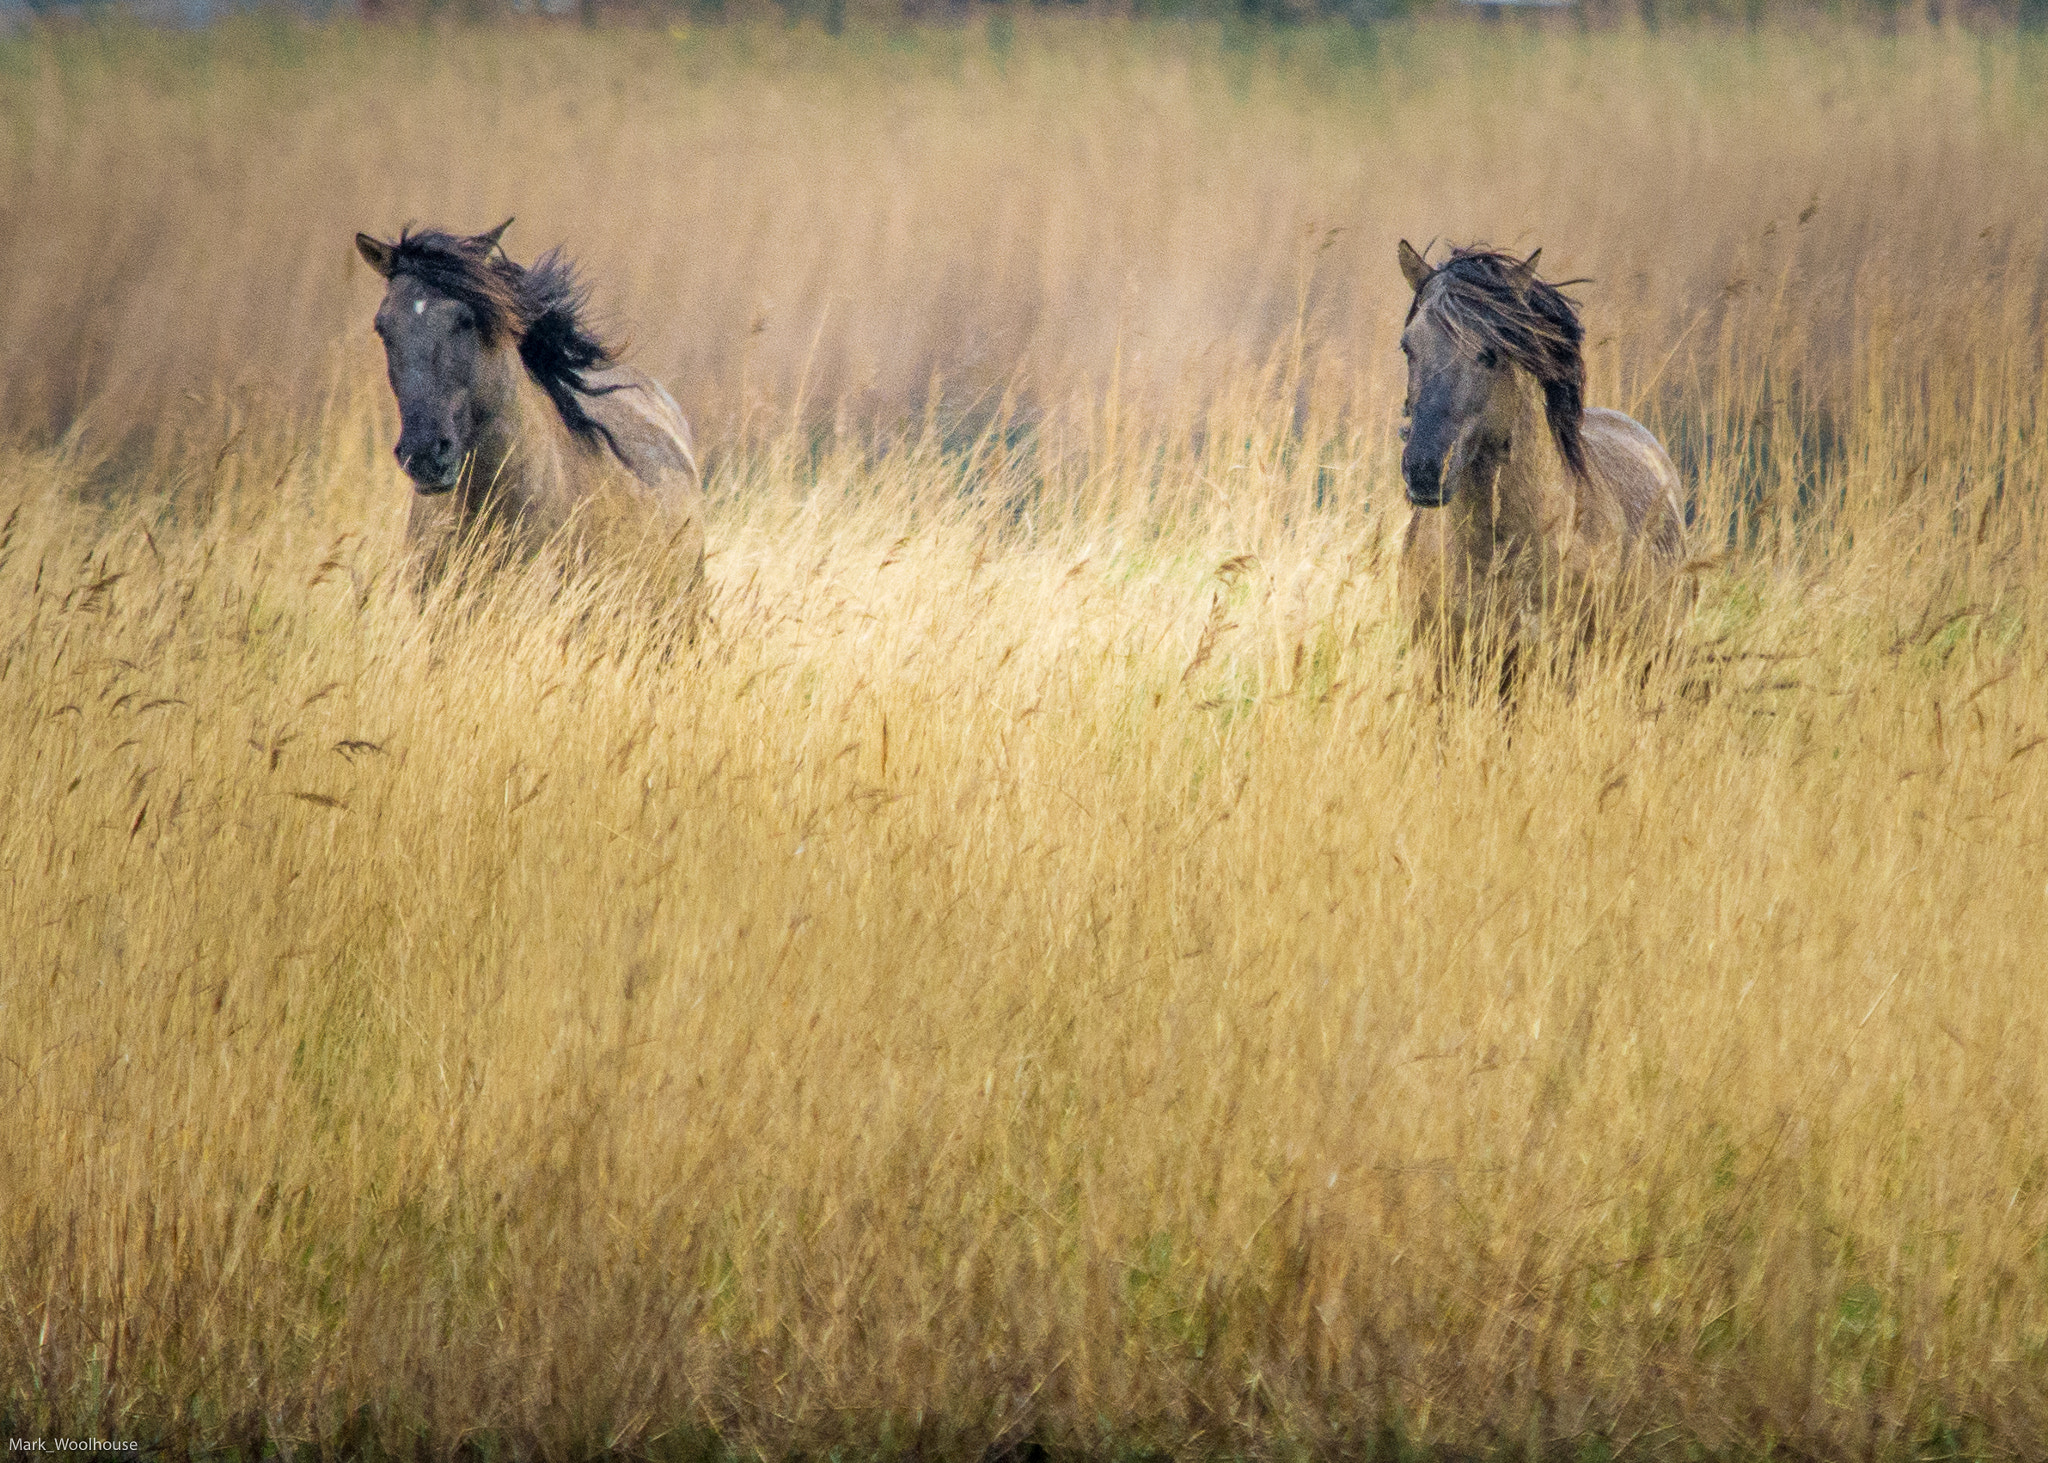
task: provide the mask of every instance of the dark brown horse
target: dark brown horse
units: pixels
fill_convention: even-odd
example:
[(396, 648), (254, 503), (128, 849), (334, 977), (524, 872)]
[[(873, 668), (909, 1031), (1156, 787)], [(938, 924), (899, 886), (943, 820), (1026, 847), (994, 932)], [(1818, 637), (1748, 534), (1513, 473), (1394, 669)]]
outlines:
[(702, 575), (704, 503), (688, 426), (671, 396), (650, 378), (623, 366), (581, 319), (584, 300), (571, 267), (557, 250), (522, 268), (497, 247), (507, 224), (475, 236), (406, 231), (393, 243), (358, 233), (356, 248), (389, 284), (375, 320), (403, 423), (395, 455), (415, 487), (407, 537), (432, 575), (455, 544), (496, 536), (528, 552), (552, 543), (577, 550), (656, 542), (690, 589)]
[(1524, 260), (1483, 248), (1458, 249), (1434, 269), (1404, 240), (1399, 265), (1415, 294), (1400, 341), (1409, 366), (1402, 473), (1413, 512), (1402, 553), (1402, 586), (1412, 628), (1451, 663), (1500, 656), (1512, 677), (1514, 662), (1542, 642), (1571, 652), (1603, 628), (1664, 633), (1688, 602), (1689, 585), (1676, 571), (1686, 551), (1679, 476), (1656, 437), (1622, 412), (1584, 406), (1583, 330), (1575, 307), (1558, 286), (1537, 278), (1535, 253)]

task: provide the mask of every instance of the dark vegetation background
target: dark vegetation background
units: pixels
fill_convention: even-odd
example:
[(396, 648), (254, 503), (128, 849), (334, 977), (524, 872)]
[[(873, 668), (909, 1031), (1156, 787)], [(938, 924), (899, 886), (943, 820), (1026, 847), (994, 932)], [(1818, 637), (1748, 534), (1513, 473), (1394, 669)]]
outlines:
[(1662, 25), (1708, 22), (1750, 28), (1793, 20), (1846, 20), (1882, 30), (1962, 23), (1983, 27), (2048, 28), (2048, 0), (1109, 0), (792, 0), (298, 0), (131, 0), (0, 0), (0, 18), (131, 13), (157, 20), (190, 25), (273, 6), (323, 17), (345, 12), (371, 18), (450, 16), (473, 20), (517, 16), (569, 16), (587, 23), (666, 20), (682, 16), (701, 24), (773, 14), (792, 24), (810, 19), (835, 34), (851, 23), (959, 21), (981, 12), (1032, 9), (1152, 18), (1219, 19), (1286, 25), (1334, 19), (1362, 26), (1389, 20), (1462, 12), (1519, 13), (1522, 21), (1546, 13), (1552, 22), (1579, 26)]

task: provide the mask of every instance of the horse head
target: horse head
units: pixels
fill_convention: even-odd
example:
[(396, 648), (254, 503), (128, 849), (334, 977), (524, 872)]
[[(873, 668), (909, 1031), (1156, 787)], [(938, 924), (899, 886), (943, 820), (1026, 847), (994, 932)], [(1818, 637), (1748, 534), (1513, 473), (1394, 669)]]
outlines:
[(385, 347), (389, 380), (400, 409), (402, 427), (394, 455), (421, 495), (441, 494), (456, 486), (497, 396), (503, 392), (508, 353), (499, 348), (518, 341), (517, 266), (490, 258), (509, 221), (495, 229), (469, 237), (434, 233), (403, 236), (393, 244), (359, 233), (355, 241), (361, 256), (389, 282), (375, 319), (375, 328)]
[(1484, 249), (1456, 250), (1443, 265), (1433, 268), (1404, 240), (1398, 250), (1399, 266), (1415, 294), (1400, 339), (1408, 370), (1404, 412), (1402, 472), (1410, 502), (1420, 507), (1442, 506), (1487, 465), (1502, 460), (1510, 446), (1517, 407), (1515, 371), (1528, 372), (1542, 389), (1551, 434), (1570, 472), (1584, 472), (1579, 436), (1584, 374), (1580, 345), (1583, 335), (1575, 309), (1556, 286), (1537, 279), (1537, 251), (1524, 260)]

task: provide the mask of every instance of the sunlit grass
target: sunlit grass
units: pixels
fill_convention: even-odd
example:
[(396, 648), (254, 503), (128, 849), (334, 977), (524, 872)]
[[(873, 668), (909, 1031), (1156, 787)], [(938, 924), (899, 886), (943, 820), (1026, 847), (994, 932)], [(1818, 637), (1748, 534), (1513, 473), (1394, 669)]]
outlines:
[[(820, 34), (287, 33), (328, 71), (234, 42), (86, 34), (14, 44), (47, 110), (16, 112), (0, 168), (37, 203), (0, 241), (28, 302), (7, 317), (0, 522), (0, 1412), (12, 1434), (138, 1436), (174, 1449), (327, 1443), (496, 1454), (1085, 1451), (1360, 1456), (1372, 1446), (1686, 1457), (1689, 1446), (1822, 1457), (2025, 1456), (2048, 1431), (2048, 1014), (2039, 977), (2048, 891), (2048, 661), (2040, 639), (2043, 176), (2012, 54), (1970, 39), (1385, 36), (1372, 89), (1298, 90), (1300, 56), (1021, 17), (1001, 68), (956, 31), (849, 66)], [(1559, 273), (1589, 272), (1595, 400), (1636, 407), (1677, 445), (1695, 496), (1700, 608), (1670, 663), (1535, 683), (1516, 708), (1427, 696), (1395, 617), (1397, 232), (1548, 243)], [(423, 608), (399, 572), (404, 496), (350, 231), (415, 216), (468, 227), (517, 210), (529, 245), (569, 239), (705, 431), (714, 461), (710, 617), (692, 641), (632, 611), (620, 582), (532, 573)], [(691, 159), (673, 190), (615, 186), (654, 156)], [(544, 114), (582, 166), (538, 167)]]

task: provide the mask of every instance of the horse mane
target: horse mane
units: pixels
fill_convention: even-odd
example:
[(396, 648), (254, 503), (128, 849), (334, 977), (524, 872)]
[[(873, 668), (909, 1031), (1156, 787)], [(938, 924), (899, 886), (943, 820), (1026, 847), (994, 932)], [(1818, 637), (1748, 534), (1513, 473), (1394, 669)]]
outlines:
[(556, 247), (529, 267), (518, 265), (497, 248), (496, 235), (459, 236), (436, 230), (415, 232), (407, 228), (392, 247), (391, 276), (410, 275), (429, 288), (464, 305), (475, 315), (480, 333), (488, 346), (512, 337), (528, 374), (546, 391), (570, 432), (593, 444), (601, 441), (620, 456), (610, 431), (587, 412), (583, 401), (621, 388), (590, 384), (587, 373), (613, 364), (617, 353), (594, 333), (583, 318), (589, 300), (572, 264)]
[[(1533, 375), (1543, 390), (1546, 419), (1558, 451), (1572, 474), (1584, 478), (1586, 467), (1581, 431), (1584, 400), (1583, 328), (1576, 306), (1561, 291), (1583, 280), (1545, 282), (1535, 275), (1536, 252), (1524, 259), (1478, 245), (1453, 249), (1450, 257), (1432, 272), (1410, 307), (1409, 318), (1425, 308), (1460, 341), (1480, 349), (1490, 349)], [(1441, 285), (1424, 305), (1424, 292), (1441, 280)]]

